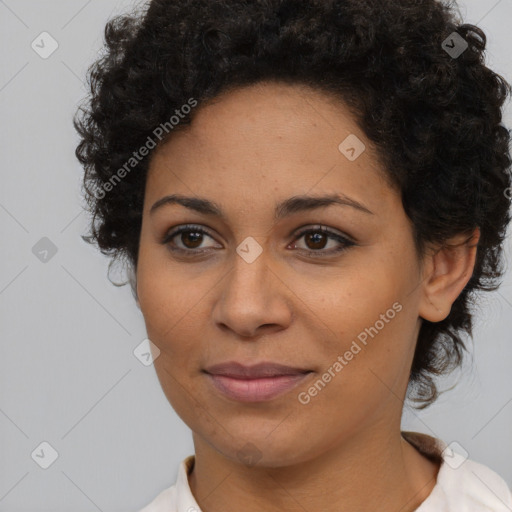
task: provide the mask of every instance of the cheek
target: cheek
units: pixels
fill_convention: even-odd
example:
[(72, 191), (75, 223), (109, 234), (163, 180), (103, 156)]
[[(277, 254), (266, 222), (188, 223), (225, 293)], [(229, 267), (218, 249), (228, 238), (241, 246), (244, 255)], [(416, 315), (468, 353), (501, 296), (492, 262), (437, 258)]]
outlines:
[(316, 308), (318, 312), (318, 325), (329, 325), (329, 343), (325, 345), (323, 371), (337, 377), (325, 376), (332, 381), (327, 386), (338, 389), (349, 401), (357, 396), (372, 401), (373, 397), (382, 393), (389, 394), (389, 389), (404, 383), (408, 375), (408, 366), (411, 360), (415, 344), (415, 332), (417, 321), (414, 302), (417, 297), (409, 292), (413, 287), (413, 276), (401, 269), (396, 259), (386, 260), (374, 258), (371, 271), (365, 270), (366, 266), (355, 267), (324, 290), (323, 295)]
[[(339, 331), (344, 330), (345, 334), (339, 337), (336, 346), (332, 345), (328, 353), (322, 357), (324, 364), (316, 377), (309, 385), (297, 391), (297, 399), (303, 404), (299, 410), (304, 412), (303, 421), (308, 431), (317, 430), (326, 433), (324, 442), (329, 443), (332, 435), (348, 436), (351, 431), (360, 428), (366, 422), (370, 423), (382, 414), (392, 414), (400, 404), (400, 399), (408, 381), (409, 366), (412, 356), (412, 338), (407, 335), (410, 330), (411, 317), (404, 306), (400, 310), (400, 305), (386, 300), (379, 301), (374, 297), (363, 314), (342, 316), (338, 317)], [(388, 323), (380, 319), (380, 314), (385, 313)]]
[(154, 360), (154, 367), (162, 388), (168, 400), (181, 417), (189, 421), (196, 415), (200, 415), (200, 411), (192, 412), (196, 407), (196, 394), (191, 389), (190, 377), (194, 369), (190, 366), (195, 361), (193, 354), (197, 348), (192, 341), (198, 339), (194, 333), (197, 317), (195, 306), (200, 300), (200, 294), (193, 292), (194, 287), (178, 278), (176, 272), (170, 273), (163, 267), (158, 265), (155, 258), (151, 259), (141, 252), (138, 263), (137, 284), (140, 307), (145, 323), (148, 337), (160, 350), (159, 356)]
[[(369, 336), (366, 330), (371, 328), (378, 322), (377, 328), (379, 332), (387, 331), (396, 314), (393, 304), (400, 300), (400, 290), (394, 275), (387, 267), (374, 265), (371, 271), (364, 270), (364, 266), (355, 266), (345, 269), (343, 274), (318, 288), (312, 282), (304, 296), (308, 300), (310, 308), (317, 311), (318, 320), (330, 327), (334, 339), (343, 340), (344, 344), (358, 337), (364, 342), (365, 336)], [(384, 320), (380, 319), (384, 314)]]
[(154, 253), (151, 258), (144, 255), (139, 259), (138, 274), (138, 288), (140, 308), (144, 318), (148, 337), (160, 350), (159, 357), (154, 361), (155, 370), (167, 398), (179, 414), (191, 414), (186, 403), (200, 395), (194, 390), (198, 373), (199, 359), (207, 353), (210, 346), (206, 335), (209, 316), (207, 308), (210, 293), (214, 293), (220, 277), (210, 278), (209, 272), (187, 274), (168, 261), (162, 262), (160, 255)]
[(148, 333), (153, 335), (155, 339), (165, 344), (174, 337), (177, 331), (181, 332), (194, 324), (193, 316), (205, 292), (204, 284), (199, 284), (198, 277), (184, 276), (182, 271), (165, 258), (165, 251), (151, 249), (146, 250), (141, 246), (139, 257), (137, 276), (137, 288), (140, 306), (145, 320)]

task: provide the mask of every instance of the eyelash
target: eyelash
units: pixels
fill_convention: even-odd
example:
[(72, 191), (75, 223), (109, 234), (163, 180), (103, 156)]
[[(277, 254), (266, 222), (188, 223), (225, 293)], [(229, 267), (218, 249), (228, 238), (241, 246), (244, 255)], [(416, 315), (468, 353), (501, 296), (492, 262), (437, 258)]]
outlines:
[[(300, 231), (296, 236), (294, 242), (298, 240), (308, 233), (321, 233), (325, 235), (330, 239), (334, 239), (343, 245), (338, 248), (326, 251), (321, 249), (315, 251), (304, 249), (298, 249), (304, 252), (309, 256), (316, 257), (323, 257), (336, 255), (341, 253), (351, 247), (357, 244), (349, 239), (325, 228), (322, 225), (315, 228), (310, 228)], [(171, 251), (192, 256), (202, 254), (209, 251), (202, 248), (198, 250), (190, 249), (183, 249), (175, 246), (171, 246), (170, 242), (177, 236), (183, 233), (188, 232), (201, 233), (213, 238), (206, 230), (199, 226), (195, 225), (185, 225), (166, 234), (161, 242), (164, 245), (168, 245)]]

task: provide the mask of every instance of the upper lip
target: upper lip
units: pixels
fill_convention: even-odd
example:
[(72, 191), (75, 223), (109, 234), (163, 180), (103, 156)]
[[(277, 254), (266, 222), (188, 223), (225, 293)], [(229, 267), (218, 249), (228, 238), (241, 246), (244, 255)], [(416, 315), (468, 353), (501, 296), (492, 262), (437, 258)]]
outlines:
[(204, 371), (213, 375), (221, 375), (235, 378), (248, 379), (289, 375), (294, 375), (307, 373), (312, 370), (297, 368), (270, 362), (263, 362), (255, 365), (247, 366), (237, 362), (226, 362), (207, 367)]

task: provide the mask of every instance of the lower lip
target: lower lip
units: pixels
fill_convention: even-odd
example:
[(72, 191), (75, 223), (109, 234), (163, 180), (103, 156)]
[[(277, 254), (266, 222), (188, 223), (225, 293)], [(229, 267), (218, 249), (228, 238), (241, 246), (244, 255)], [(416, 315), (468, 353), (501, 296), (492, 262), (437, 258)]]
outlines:
[(256, 402), (270, 400), (292, 389), (305, 379), (312, 372), (298, 374), (252, 379), (239, 379), (222, 375), (207, 374), (215, 388), (228, 397), (239, 401), (248, 402)]

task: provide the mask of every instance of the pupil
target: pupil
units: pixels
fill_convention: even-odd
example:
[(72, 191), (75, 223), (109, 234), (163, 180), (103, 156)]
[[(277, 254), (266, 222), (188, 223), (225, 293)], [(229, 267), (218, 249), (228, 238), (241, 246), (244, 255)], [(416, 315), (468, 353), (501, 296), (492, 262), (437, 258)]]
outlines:
[[(188, 243), (183, 239), (188, 238), (188, 239), (192, 238), (192, 242), (191, 243), (193, 247), (191, 248), (194, 248), (200, 244), (200, 239), (202, 235), (202, 233), (194, 232), (187, 232), (182, 234), (182, 241), (184, 241), (185, 245), (188, 246)], [(194, 237), (196, 238), (194, 241)]]
[[(315, 244), (315, 247), (313, 248), (319, 249), (323, 248), (322, 241), (321, 239), (326, 237), (321, 233), (314, 233), (316, 234), (311, 234), (307, 237), (310, 239), (315, 239), (316, 237), (316, 240), (313, 240), (313, 244)], [(320, 244), (320, 246), (316, 246), (316, 244)]]

